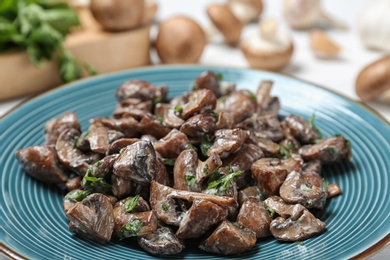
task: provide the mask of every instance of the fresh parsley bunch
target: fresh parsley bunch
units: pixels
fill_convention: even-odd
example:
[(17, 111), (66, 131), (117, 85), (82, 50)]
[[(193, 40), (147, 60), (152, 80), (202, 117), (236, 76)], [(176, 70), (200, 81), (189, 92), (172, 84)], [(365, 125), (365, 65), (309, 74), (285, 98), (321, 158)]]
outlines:
[(31, 61), (38, 67), (41, 65), (42, 61), (50, 61), (54, 60), (58, 63), (60, 75), (63, 82), (69, 82), (82, 77), (82, 69), (91, 75), (96, 74), (96, 71), (89, 65), (74, 58), (72, 54), (63, 47), (63, 44), (72, 27), (79, 26), (80, 22), (77, 14), (67, 3), (54, 0), (0, 0), (0, 53), (15, 49), (26, 50)]

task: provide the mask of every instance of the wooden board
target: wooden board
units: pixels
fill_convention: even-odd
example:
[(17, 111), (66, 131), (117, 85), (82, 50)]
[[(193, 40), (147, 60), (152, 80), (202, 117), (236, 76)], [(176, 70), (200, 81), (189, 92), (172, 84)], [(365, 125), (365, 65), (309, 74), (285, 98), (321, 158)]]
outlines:
[[(92, 65), (99, 71), (99, 74), (143, 66), (150, 64), (150, 38), (149, 34), (150, 30), (150, 26), (145, 26), (129, 31), (116, 33), (104, 32), (93, 19), (90, 13), (87, 9), (79, 10), (80, 19), (82, 23), (83, 27), (73, 32), (67, 38), (65, 46), (75, 57)], [(36, 68), (30, 61), (25, 52), (14, 52), (0, 55), (0, 100), (8, 99), (30, 94), (37, 93), (53, 88), (62, 84), (60, 80), (57, 65), (53, 62), (44, 62), (40, 68)]]

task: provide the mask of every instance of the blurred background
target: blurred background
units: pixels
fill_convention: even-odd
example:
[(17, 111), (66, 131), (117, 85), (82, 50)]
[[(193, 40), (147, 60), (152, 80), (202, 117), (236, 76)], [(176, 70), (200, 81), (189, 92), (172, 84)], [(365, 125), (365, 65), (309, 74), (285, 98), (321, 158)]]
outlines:
[[(390, 87), (390, 59), (387, 55), (390, 51), (390, 20), (387, 14), (390, 9), (390, 0), (348, 0), (342, 1), (320, 0), (211, 0), (186, 1), (174, 0), (114, 0), (110, 1), (96, 0), (63, 0), (76, 14), (80, 24), (69, 23), (69, 31), (63, 34), (63, 42), (59, 43), (60, 48), (67, 50), (65, 54), (54, 49), (53, 61), (34, 62), (34, 54), (40, 51), (14, 41), (0, 47), (0, 116), (21, 102), (35, 94), (76, 79), (94, 74), (96, 70), (99, 74), (137, 67), (170, 63), (185, 63), (271, 70), (293, 76), (327, 88), (353, 99), (367, 103), (388, 120), (390, 119), (389, 95), (385, 93)], [(4, 0), (0, 7), (0, 15), (7, 18), (8, 13), (4, 11), (14, 0)], [(47, 7), (47, 3), (54, 0), (25, 0), (27, 4), (32, 3)], [(15, 10), (20, 14), (7, 19), (19, 21), (22, 12), (35, 13), (30, 10)], [(23, 32), (23, 25), (17, 29), (29, 40), (34, 30)], [(189, 53), (194, 52), (191, 57), (178, 57), (179, 51)], [(58, 15), (57, 20), (67, 21), (67, 16)], [(357, 80), (359, 76), (369, 64), (370, 68)], [(70, 56), (85, 63), (74, 63)], [(204, 32), (204, 36), (199, 35), (199, 27)], [(379, 64), (371, 64), (385, 57)], [(54, 21), (63, 26), (66, 22)], [(178, 15), (186, 19), (175, 19)], [(56, 56), (60, 57), (60, 61), (55, 61)]]

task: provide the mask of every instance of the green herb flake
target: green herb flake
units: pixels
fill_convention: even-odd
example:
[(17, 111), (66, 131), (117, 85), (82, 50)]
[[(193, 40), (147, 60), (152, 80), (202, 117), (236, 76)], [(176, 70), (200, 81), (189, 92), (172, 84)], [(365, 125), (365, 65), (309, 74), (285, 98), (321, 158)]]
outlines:
[(181, 105), (175, 105), (174, 107), (174, 111), (179, 112), (177, 113), (181, 114), (183, 110), (183, 106)]
[(195, 184), (196, 180), (194, 175), (185, 175), (185, 181), (187, 186), (191, 188), (193, 188)]
[(337, 157), (339, 153), (339, 149), (337, 147), (333, 146), (328, 146), (327, 149), (329, 153), (330, 156), (333, 157)]
[(193, 150), (197, 151), (196, 147), (194, 146), (190, 143), (189, 143), (184, 146), (184, 150)]
[(209, 170), (209, 166), (206, 162), (205, 165), (203, 167), (203, 173), (206, 174), (207, 174)]
[(247, 95), (254, 101), (257, 101), (257, 99), (256, 95), (249, 91), (247, 91)]
[(165, 213), (167, 213), (169, 210), (168, 205), (166, 203), (162, 203), (162, 208)]
[(137, 195), (130, 199), (126, 200), (126, 202), (124, 204), (125, 211), (126, 213), (130, 213), (138, 204), (140, 197), (139, 193), (138, 195)]
[(284, 147), (280, 145), (279, 146), (279, 152), (283, 157), (287, 158), (291, 158), (291, 153)]
[(222, 82), (220, 81), (223, 81), (224, 77), (222, 73), (216, 73), (218, 80), (218, 81)]
[(74, 200), (78, 201), (82, 201), (84, 199), (89, 195), (93, 193), (94, 192), (90, 189), (86, 190), (75, 190), (69, 193), (67, 197)]
[(175, 163), (175, 159), (171, 158), (163, 158), (162, 161), (164, 165), (169, 165), (173, 166)]
[(295, 241), (296, 244), (300, 246), (304, 246), (305, 245), (303, 241)]
[(140, 230), (144, 224), (144, 221), (137, 219), (135, 219), (122, 226), (121, 230), (120, 228), (120, 233), (124, 238), (133, 236), (137, 236)]
[(92, 190), (103, 189), (109, 189), (111, 188), (111, 184), (107, 183), (103, 178), (91, 176), (91, 169), (88, 169), (84, 177), (83, 177), (81, 185), (85, 188), (91, 188)]
[(226, 192), (233, 179), (241, 174), (241, 171), (236, 171), (238, 172), (233, 172), (227, 175), (220, 174), (219, 178), (209, 181), (208, 185), (207, 190), (215, 190), (216, 195), (220, 195), (222, 196), (226, 195)]
[(158, 103), (161, 103), (162, 99), (162, 97), (161, 96), (157, 96), (159, 97), (155, 97), (152, 101), (154, 106), (155, 105)]
[(314, 123), (315, 119), (315, 113), (313, 113), (310, 118), (309, 121), (309, 125), (311, 129), (321, 137), (321, 135), (320, 130), (316, 127)]
[(211, 110), (210, 115), (214, 117), (213, 118), (217, 121), (219, 120), (219, 114), (213, 111), (212, 112)]
[(191, 90), (194, 91), (199, 89), (198, 83), (197, 85), (195, 82), (191, 85)]
[(272, 219), (275, 215), (275, 211), (271, 208), (264, 202), (263, 203), (263, 204), (266, 209), (271, 217)]

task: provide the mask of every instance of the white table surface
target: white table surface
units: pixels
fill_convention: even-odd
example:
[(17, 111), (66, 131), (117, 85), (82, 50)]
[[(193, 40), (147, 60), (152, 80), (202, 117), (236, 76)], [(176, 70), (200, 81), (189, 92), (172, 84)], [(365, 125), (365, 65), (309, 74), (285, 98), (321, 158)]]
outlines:
[[(283, 20), (282, 11), (282, 0), (263, 0), (265, 9), (261, 17), (272, 17), (278, 19), (281, 29), (286, 31), (292, 36), (295, 46), (295, 52), (291, 64), (280, 72), (282, 72), (327, 88), (353, 99), (357, 99), (354, 88), (356, 77), (363, 67), (383, 55), (383, 53), (371, 51), (364, 48), (357, 32), (357, 22), (359, 17), (368, 5), (375, 1), (369, 0), (346, 0), (342, 1), (328, 0), (323, 0), (323, 8), (334, 16), (347, 23), (349, 27), (349, 31), (342, 31), (332, 30), (328, 31), (331, 38), (343, 47), (343, 51), (338, 60), (320, 60), (315, 58), (309, 47), (308, 31), (291, 31)], [(206, 15), (205, 7), (212, 1), (200, 0), (194, 1), (172, 0), (159, 0), (158, 22), (174, 15), (186, 15), (196, 20), (204, 27), (209, 26), (210, 21)], [(199, 63), (207, 65), (243, 67), (250, 67), (239, 49), (225, 46), (218, 37), (207, 45)], [(390, 105), (374, 101), (367, 104), (390, 122)], [(22, 97), (16, 99), (0, 102), (0, 117), (29, 97)], [(369, 257), (369, 259), (390, 259), (390, 245)], [(242, 36), (242, 40), (257, 31), (257, 24), (252, 24), (245, 27)], [(152, 60), (155, 65), (159, 63), (157, 56), (152, 53)], [(152, 36), (156, 33), (155, 26), (152, 30)], [(212, 2), (225, 2), (215, 0)]]

